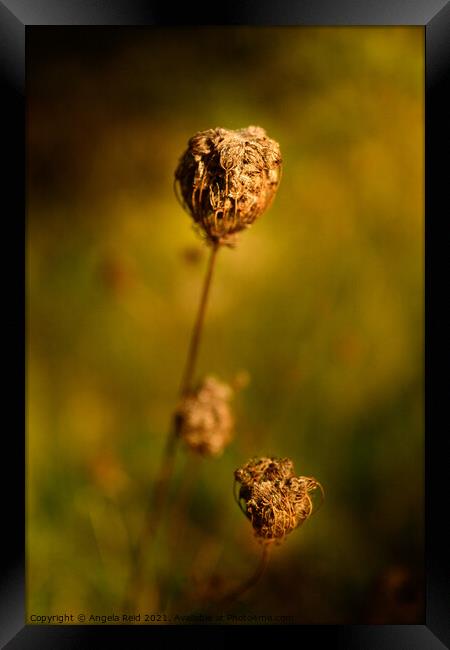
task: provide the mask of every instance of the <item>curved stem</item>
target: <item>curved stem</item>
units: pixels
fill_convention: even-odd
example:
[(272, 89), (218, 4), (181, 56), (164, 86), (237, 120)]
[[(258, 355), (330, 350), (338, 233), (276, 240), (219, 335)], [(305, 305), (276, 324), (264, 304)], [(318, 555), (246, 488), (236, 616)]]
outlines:
[[(144, 525), (137, 546), (132, 555), (132, 565), (129, 582), (124, 603), (124, 611), (131, 605), (131, 590), (138, 592), (143, 576), (143, 565), (145, 558), (149, 551), (150, 541), (154, 539), (164, 510), (170, 482), (172, 478), (178, 438), (178, 425), (175, 417), (173, 417), (170, 430), (166, 442), (161, 463), (154, 486), (153, 497), (150, 501), (146, 510)], [(205, 316), (209, 293), (218, 250), (219, 244), (213, 243), (202, 291), (198, 310), (190, 341), (188, 352), (179, 393), (180, 398), (191, 390)]]
[(224, 605), (229, 605), (251, 588), (261, 579), (269, 563), (271, 544), (264, 544), (260, 561), (255, 572), (247, 579), (227, 594), (221, 599), (219, 604)]

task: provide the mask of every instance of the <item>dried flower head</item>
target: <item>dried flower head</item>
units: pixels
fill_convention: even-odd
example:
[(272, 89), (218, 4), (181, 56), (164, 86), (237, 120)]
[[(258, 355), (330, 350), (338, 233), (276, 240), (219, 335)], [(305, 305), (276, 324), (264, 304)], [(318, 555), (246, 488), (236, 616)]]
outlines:
[(250, 520), (255, 531), (255, 535), (266, 542), (283, 539), (286, 535), (299, 526), (312, 514), (313, 504), (310, 494), (318, 488), (323, 492), (320, 483), (313, 478), (295, 476), (293, 462), (288, 458), (279, 459), (275, 458), (261, 458), (252, 460), (234, 472), (236, 482), (240, 484), (238, 502), (244, 513)]
[(230, 386), (217, 380), (213, 377), (206, 377), (201, 383), (196, 390), (188, 394), (181, 399), (175, 414), (178, 434), (192, 450), (203, 455), (212, 456), (220, 455), (231, 439), (234, 421), (230, 404), (233, 392)]
[(250, 226), (269, 206), (279, 185), (282, 160), (278, 143), (267, 136), (265, 130), (255, 125), (234, 131), (222, 128), (210, 129), (196, 133), (189, 141), (187, 149), (182, 156), (175, 173), (175, 186), (181, 203), (190, 214), (209, 242), (234, 246), (236, 233)]
[(251, 492), (252, 486), (256, 483), (267, 481), (273, 481), (293, 477), (294, 475), (294, 469), (293, 462), (288, 458), (279, 459), (262, 457), (264, 458), (254, 459), (249, 461), (241, 468), (235, 471), (235, 479), (241, 484), (240, 493), (240, 498), (247, 499)]

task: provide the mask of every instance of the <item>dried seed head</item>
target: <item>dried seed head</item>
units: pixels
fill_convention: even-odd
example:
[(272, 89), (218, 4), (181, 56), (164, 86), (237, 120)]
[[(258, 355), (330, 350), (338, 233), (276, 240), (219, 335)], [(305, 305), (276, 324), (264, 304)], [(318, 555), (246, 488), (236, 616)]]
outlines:
[(310, 494), (319, 487), (322, 492), (322, 486), (313, 478), (295, 476), (293, 464), (290, 459), (262, 458), (251, 460), (241, 468), (235, 471), (235, 479), (240, 484), (239, 495), (239, 503), (244, 512), (251, 522), (256, 536), (265, 541), (282, 540), (286, 535), (299, 526), (312, 514), (313, 504)]
[(231, 246), (235, 245), (235, 234), (251, 225), (269, 206), (274, 196), (280, 181), (282, 160), (278, 143), (268, 137), (262, 128), (254, 126), (234, 131), (222, 128), (210, 129), (196, 133), (189, 141), (187, 149), (181, 158), (175, 173), (175, 185), (180, 201), (209, 242)]
[(288, 458), (279, 459), (262, 457), (264, 458), (252, 459), (246, 463), (243, 467), (235, 471), (235, 479), (241, 484), (240, 493), (240, 498), (247, 499), (253, 485), (260, 482), (267, 481), (272, 481), (287, 478), (294, 476), (293, 462)]
[(193, 451), (208, 456), (217, 456), (221, 454), (228, 443), (231, 439), (234, 420), (229, 402), (232, 398), (233, 392), (230, 386), (217, 380), (213, 377), (206, 377), (195, 391), (182, 398), (175, 412), (178, 434)]

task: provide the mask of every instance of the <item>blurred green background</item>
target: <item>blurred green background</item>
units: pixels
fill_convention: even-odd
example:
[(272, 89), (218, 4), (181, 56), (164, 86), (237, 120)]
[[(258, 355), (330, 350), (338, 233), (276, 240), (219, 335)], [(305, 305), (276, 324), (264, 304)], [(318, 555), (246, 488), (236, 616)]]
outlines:
[(28, 108), (27, 283), (27, 614), (119, 613), (130, 562), (130, 544), (139, 533), (173, 410), (208, 254), (173, 195), (173, 171), (192, 133), (217, 126), (234, 129), (258, 124), (280, 143), (284, 164), (282, 181), (272, 208), (242, 236), (238, 249), (220, 251), (197, 369), (229, 381), (242, 369), (250, 374), (250, 384), (236, 396), (236, 438), (219, 460), (195, 460), (179, 449), (172, 503), (147, 562), (145, 591), (136, 604), (136, 612), (190, 614), (197, 594), (231, 587), (254, 571), (260, 549), (232, 496), (233, 470), (255, 455), (291, 456), (299, 475), (314, 476), (324, 485), (327, 500), (321, 510), (277, 547), (262, 582), (228, 610), (240, 614), (293, 615), (296, 623), (420, 623), (423, 619), (423, 312), (424, 216), (423, 203), (424, 33), (422, 28), (185, 27), (175, 28), (56, 28), (29, 29), (27, 57)]

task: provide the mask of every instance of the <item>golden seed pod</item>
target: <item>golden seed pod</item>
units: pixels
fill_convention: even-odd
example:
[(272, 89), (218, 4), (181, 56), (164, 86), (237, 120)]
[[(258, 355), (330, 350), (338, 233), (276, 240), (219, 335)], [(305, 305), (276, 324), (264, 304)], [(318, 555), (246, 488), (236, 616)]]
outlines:
[(313, 504), (310, 494), (319, 488), (323, 496), (323, 491), (319, 482), (310, 477), (295, 476), (293, 462), (288, 458), (261, 458), (252, 460), (234, 472), (236, 482), (240, 484), (238, 502), (245, 515), (250, 519), (256, 536), (262, 540), (268, 542), (282, 539), (293, 530), (301, 525), (313, 512)]
[(209, 243), (234, 246), (236, 233), (250, 226), (270, 205), (280, 182), (282, 160), (278, 143), (267, 136), (265, 130), (255, 125), (234, 131), (222, 128), (210, 129), (196, 133), (189, 141), (187, 149), (182, 156), (175, 173), (175, 187), (179, 199)]
[(217, 380), (213, 377), (206, 377), (195, 391), (183, 397), (180, 401), (175, 413), (178, 434), (190, 449), (202, 455), (209, 456), (219, 456), (231, 439), (234, 425), (234, 419), (230, 405), (233, 392), (230, 386)]
[(294, 477), (294, 469), (293, 462), (288, 458), (279, 459), (262, 457), (264, 458), (252, 459), (246, 463), (243, 467), (235, 471), (235, 479), (241, 484), (240, 493), (240, 497), (246, 499), (251, 492), (253, 484), (265, 481), (271, 481)]

